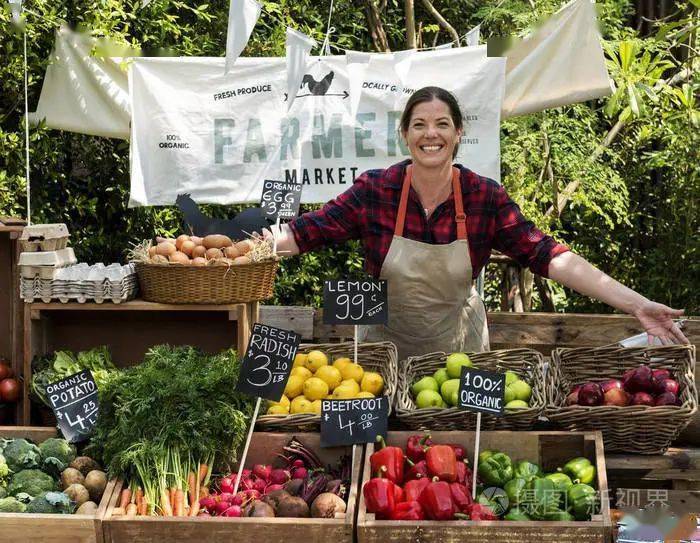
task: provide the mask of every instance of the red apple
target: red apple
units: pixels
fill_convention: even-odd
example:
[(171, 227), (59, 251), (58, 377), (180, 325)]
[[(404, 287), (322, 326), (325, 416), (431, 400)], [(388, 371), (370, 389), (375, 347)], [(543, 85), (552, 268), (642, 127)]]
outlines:
[(660, 381), (664, 379), (667, 379), (672, 378), (671, 375), (670, 371), (666, 369), (655, 369), (653, 370), (652, 371), (653, 375), (653, 379)]
[(604, 394), (612, 389), (623, 389), (623, 384), (621, 380), (615, 379), (610, 379), (600, 383), (601, 388)]
[(20, 386), (18, 380), (11, 378), (0, 381), (0, 397), (3, 402), (13, 403), (17, 401), (19, 397), (20, 393)]
[(678, 398), (674, 393), (670, 392), (664, 392), (657, 397), (655, 402), (655, 406), (661, 406), (670, 405), (674, 406), (678, 404), (677, 403)]
[(601, 404), (603, 400), (603, 393), (599, 384), (591, 382), (583, 385), (578, 392), (579, 405), (586, 406), (596, 406)]
[(648, 393), (653, 391), (653, 384), (652, 380), (653, 376), (652, 370), (648, 366), (642, 365), (636, 368), (625, 382), (624, 387), (626, 391), (633, 394), (639, 392), (646, 392)]
[(11, 367), (8, 362), (4, 359), (0, 359), (0, 381), (9, 378), (13, 377), (13, 371)]
[(578, 404), (579, 398), (579, 390), (578, 388), (569, 393), (569, 394), (566, 399), (565, 405), (567, 406), (576, 405)]
[(631, 396), (627, 392), (620, 388), (612, 388), (604, 393), (604, 405), (624, 406), (628, 406), (631, 400)]
[(628, 379), (629, 379), (636, 369), (637, 368), (632, 368), (624, 372), (622, 379), (623, 383), (626, 383)]
[(632, 401), (632, 405), (644, 405), (651, 406), (655, 405), (655, 401), (651, 395), (645, 392), (638, 392), (634, 394)]
[(657, 391), (660, 395), (661, 394), (668, 392), (672, 393), (677, 396), (678, 396), (680, 390), (680, 386), (678, 382), (672, 379), (669, 378), (661, 380), (658, 384)]

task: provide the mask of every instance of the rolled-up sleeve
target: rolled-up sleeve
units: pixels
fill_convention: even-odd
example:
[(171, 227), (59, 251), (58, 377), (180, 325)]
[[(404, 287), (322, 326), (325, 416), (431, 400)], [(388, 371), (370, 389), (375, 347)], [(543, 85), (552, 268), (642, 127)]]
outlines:
[(303, 214), (289, 224), (301, 253), (307, 252), (331, 244), (336, 244), (352, 239), (357, 239), (361, 236), (364, 217), (364, 207), (363, 203), (368, 181), (366, 174), (361, 174), (350, 188), (326, 204), (319, 210)]
[(505, 189), (501, 185), (496, 192), (496, 216), (494, 248), (517, 261), (521, 266), (529, 268), (532, 272), (544, 277), (548, 277), (549, 262), (556, 256), (570, 250), (567, 246), (557, 242), (550, 236), (545, 234), (523, 216), (518, 205), (509, 197)]

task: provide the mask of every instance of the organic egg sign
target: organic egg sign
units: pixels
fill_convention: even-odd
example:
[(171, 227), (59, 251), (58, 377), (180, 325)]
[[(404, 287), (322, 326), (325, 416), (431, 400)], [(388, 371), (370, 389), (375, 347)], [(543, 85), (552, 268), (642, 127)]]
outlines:
[(301, 199), (302, 185), (298, 183), (287, 182), (272, 180), (264, 180), (260, 205), (266, 217), (273, 220), (278, 219), (293, 219), (298, 213)]

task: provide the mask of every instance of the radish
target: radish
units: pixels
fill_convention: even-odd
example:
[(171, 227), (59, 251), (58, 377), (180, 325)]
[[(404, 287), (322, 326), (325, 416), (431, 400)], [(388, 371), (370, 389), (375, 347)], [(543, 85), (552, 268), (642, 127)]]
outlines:
[(265, 490), (268, 485), (268, 483), (263, 479), (260, 478), (255, 480), (253, 487), (253, 489), (258, 491), (263, 494)]
[(234, 489), (235, 481), (235, 476), (227, 476), (222, 478), (219, 485), (222, 493), (233, 493)]
[(227, 502), (223, 501), (218, 501), (214, 507), (214, 512), (219, 515), (221, 514), (228, 509), (232, 505)]
[(275, 469), (271, 471), (270, 480), (271, 484), (278, 484), (282, 485), (291, 479), (291, 475), (289, 471), (284, 469)]
[(200, 507), (210, 510), (212, 510), (215, 506), (217, 502), (217, 501), (213, 495), (209, 495), (209, 496), (204, 497), (199, 500)]
[(219, 495), (219, 499), (224, 502), (229, 503), (233, 500), (234, 496), (232, 493), (228, 492), (224, 492)]
[(264, 494), (266, 495), (276, 490), (283, 490), (284, 486), (281, 484), (271, 484), (266, 487)]
[(236, 505), (232, 505), (222, 513), (223, 518), (224, 517), (240, 517), (242, 516), (242, 512), (241, 507)]
[(304, 461), (300, 459), (297, 459), (292, 462), (291, 467), (294, 468), (301, 467), (305, 467)]
[(308, 472), (306, 468), (304, 467), (297, 467), (292, 471), (291, 475), (292, 479), (304, 479), (308, 476)]
[(257, 477), (265, 481), (269, 481), (272, 470), (272, 468), (270, 465), (260, 464), (256, 464), (253, 468), (253, 474)]

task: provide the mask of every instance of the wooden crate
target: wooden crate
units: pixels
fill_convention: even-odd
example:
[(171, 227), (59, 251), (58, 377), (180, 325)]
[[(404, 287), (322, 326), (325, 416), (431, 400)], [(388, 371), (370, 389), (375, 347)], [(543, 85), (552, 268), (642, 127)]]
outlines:
[[(103, 535), (101, 522), (115, 487), (114, 482), (110, 481), (107, 485), (97, 511), (95, 515), (75, 515), (12, 513), (0, 513), (0, 543), (103, 543)], [(56, 436), (56, 430), (52, 428), (32, 427), (0, 427), (0, 438), (23, 438), (39, 443), (46, 439)]]
[[(212, 354), (231, 347), (242, 353), (246, 350), (252, 324), (258, 320), (258, 304), (202, 305), (159, 304), (140, 300), (118, 303), (37, 303), (25, 304), (24, 321), (24, 358), (23, 369), (25, 398), (29, 398), (32, 358), (37, 355), (42, 355), (55, 350), (66, 349), (74, 352), (91, 349), (101, 345), (107, 345), (116, 367), (127, 367), (141, 361), (146, 351), (152, 346), (165, 343), (172, 345), (192, 345)], [(32, 421), (30, 402), (25, 400), (22, 413), (23, 425), (41, 421), (36, 415)]]
[[(560, 543), (609, 543), (612, 534), (609, 505), (606, 499), (602, 500), (601, 512), (590, 521), (564, 522), (532, 521), (427, 521), (413, 522), (376, 520), (374, 514), (367, 513), (363, 493), (358, 489), (359, 499), (357, 522), (357, 538), (359, 543), (383, 543), (405, 541), (452, 543), (467, 541), (474, 543), (517, 543), (550, 541)], [(608, 492), (601, 432), (574, 433), (570, 432), (520, 432), (488, 431), (481, 433), (481, 450), (490, 449), (505, 452), (515, 461), (526, 460), (538, 462), (546, 472), (553, 471), (573, 457), (584, 456), (594, 462), (597, 470), (597, 488), (605, 498)], [(474, 449), (474, 432), (430, 432), (435, 443), (457, 443), (466, 447), (471, 465)], [(404, 447), (408, 437), (416, 432), (389, 432), (386, 444)], [(369, 444), (366, 449), (362, 483), (371, 478), (369, 457), (374, 451), (374, 444)]]
[(280, 541), (303, 542), (352, 542), (357, 493), (361, 470), (363, 450), (361, 446), (320, 449), (320, 435), (316, 433), (300, 433), (292, 434), (255, 432), (252, 439), (246, 463), (249, 467), (256, 463), (276, 463), (276, 455), (294, 435), (308, 447), (314, 450), (324, 464), (335, 463), (343, 454), (352, 454), (352, 476), (347, 506), (347, 513), (344, 519), (282, 518), (262, 519), (258, 518), (186, 517), (138, 517), (129, 519), (119, 516), (113, 518), (112, 513), (117, 503), (122, 483), (117, 483), (105, 515), (103, 524), (105, 543), (149, 543), (155, 541), (167, 541), (171, 543), (184, 543), (212, 541), (219, 543), (254, 543)]

